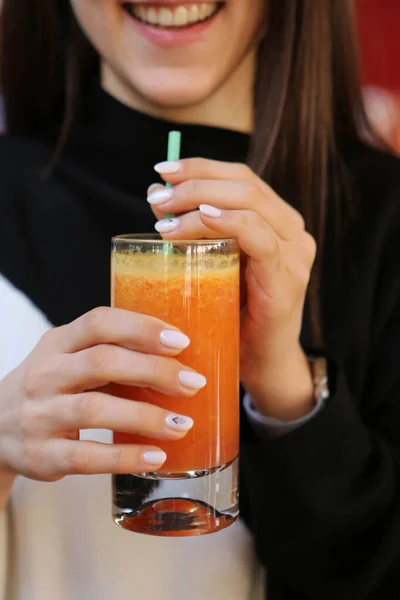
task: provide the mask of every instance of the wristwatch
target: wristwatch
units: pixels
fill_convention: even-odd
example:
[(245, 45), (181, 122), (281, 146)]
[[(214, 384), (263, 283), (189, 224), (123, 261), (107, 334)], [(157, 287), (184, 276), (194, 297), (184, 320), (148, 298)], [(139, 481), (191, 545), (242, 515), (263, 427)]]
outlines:
[(314, 392), (314, 399), (317, 406), (321, 405), (325, 401), (329, 398), (330, 394), (329, 386), (328, 365), (326, 358), (307, 355), (313, 380)]

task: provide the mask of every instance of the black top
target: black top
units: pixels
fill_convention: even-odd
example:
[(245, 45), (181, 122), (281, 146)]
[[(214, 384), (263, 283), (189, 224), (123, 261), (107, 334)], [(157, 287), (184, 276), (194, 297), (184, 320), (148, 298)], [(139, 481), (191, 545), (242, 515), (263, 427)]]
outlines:
[[(340, 252), (329, 246), (325, 257), (323, 287), (323, 306), (326, 353), (337, 366), (336, 389), (327, 406), (312, 420), (291, 434), (269, 441), (255, 438), (243, 416), (243, 442), (241, 452), (241, 512), (255, 537), (259, 557), (269, 572), (269, 591), (271, 600), (393, 600), (400, 585), (400, 271), (400, 162), (357, 142), (345, 143), (344, 154), (360, 197), (359, 215), (340, 236)], [(147, 232), (153, 230), (154, 218), (146, 200), (146, 188), (156, 180), (152, 165), (165, 158), (167, 134), (172, 125), (131, 110), (101, 91), (95, 91), (83, 122), (74, 128), (64, 154), (50, 177), (44, 177), (42, 169), (50, 161), (53, 145), (45, 141), (7, 137), (0, 139), (0, 272), (33, 300), (55, 326), (66, 323), (96, 306), (109, 304), (109, 251), (111, 235), (127, 232)], [(245, 161), (249, 141), (247, 135), (211, 127), (178, 125), (183, 132), (183, 157), (201, 156), (229, 161)], [(306, 327), (302, 334), (305, 346), (310, 343)], [(333, 226), (328, 222), (328, 240)]]

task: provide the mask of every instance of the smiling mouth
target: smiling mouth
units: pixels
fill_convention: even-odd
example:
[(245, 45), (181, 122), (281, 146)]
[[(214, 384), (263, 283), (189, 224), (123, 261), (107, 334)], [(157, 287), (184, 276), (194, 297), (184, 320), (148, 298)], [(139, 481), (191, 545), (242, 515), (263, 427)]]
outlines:
[(155, 5), (151, 6), (138, 3), (125, 2), (122, 6), (126, 12), (136, 20), (150, 26), (162, 29), (181, 29), (190, 27), (209, 20), (215, 16), (224, 6), (224, 2), (215, 2), (201, 3), (185, 4), (167, 7)]

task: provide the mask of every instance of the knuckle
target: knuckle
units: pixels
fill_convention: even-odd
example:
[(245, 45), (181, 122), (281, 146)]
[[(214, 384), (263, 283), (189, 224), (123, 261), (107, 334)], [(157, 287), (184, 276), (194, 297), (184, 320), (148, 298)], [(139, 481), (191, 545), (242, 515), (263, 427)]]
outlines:
[(243, 211), (241, 219), (241, 227), (246, 231), (248, 235), (254, 235), (255, 228), (259, 225), (259, 216), (253, 211)]
[(132, 402), (133, 414), (133, 419), (137, 426), (141, 426), (147, 422), (149, 418), (149, 405), (143, 402)]
[(34, 398), (39, 397), (44, 387), (49, 375), (48, 366), (44, 364), (38, 365), (37, 363), (33, 363), (27, 370), (25, 374), (24, 383), (24, 393), (26, 397), (30, 398)]
[(87, 423), (91, 421), (94, 417), (100, 413), (102, 409), (102, 402), (98, 394), (94, 392), (88, 392), (75, 396), (74, 401), (74, 416), (79, 422), (83, 422)]
[(305, 220), (301, 213), (297, 209), (290, 205), (284, 202), (284, 210), (282, 214), (286, 220), (291, 226), (297, 230), (301, 230), (304, 232), (306, 225)]
[(22, 451), (23, 458), (27, 472), (31, 474), (34, 478), (38, 478), (41, 466), (46, 465), (46, 457), (43, 448), (42, 444), (38, 441), (29, 439), (25, 439), (23, 444)]
[(233, 166), (239, 177), (245, 180), (246, 180), (253, 176), (253, 172), (248, 165), (247, 165), (243, 163), (234, 163)]
[(84, 326), (89, 334), (94, 337), (100, 337), (104, 329), (104, 324), (106, 323), (110, 316), (112, 309), (108, 307), (98, 307), (85, 314), (84, 318)]
[(46, 482), (53, 482), (58, 481), (64, 477), (64, 474), (57, 472), (53, 467), (53, 458), (46, 445), (46, 441), (40, 440), (25, 439), (22, 444), (21, 451), (22, 462), (24, 466), (24, 474), (28, 477), (35, 480)]
[(170, 437), (174, 437), (174, 432), (167, 427), (166, 422), (166, 418), (171, 412), (156, 406), (144, 403), (137, 403), (134, 417), (135, 427), (142, 432), (146, 432), (146, 435), (153, 436), (164, 439)]
[(111, 348), (105, 345), (99, 345), (88, 350), (87, 355), (88, 363), (90, 371), (96, 373), (103, 373), (107, 368), (110, 364), (112, 360), (112, 353)]
[(50, 329), (43, 334), (39, 341), (38, 346), (39, 347), (44, 347), (51, 346), (58, 335), (58, 333), (61, 328), (62, 327), (56, 327), (58, 328), (54, 328)]
[(110, 446), (110, 456), (111, 462), (114, 467), (113, 471), (118, 472), (122, 472), (123, 470), (124, 457), (125, 453), (123, 448), (119, 446)]
[(74, 448), (71, 452), (69, 457), (67, 461), (67, 472), (73, 475), (88, 473), (92, 464), (94, 459), (93, 455), (93, 451), (90, 447), (86, 446), (83, 449), (78, 442)]
[(66, 462), (66, 471), (68, 474), (75, 475), (83, 473), (82, 466), (84, 462), (85, 464), (86, 458), (86, 454), (79, 451), (76, 448), (75, 451), (71, 454)]
[(23, 439), (28, 439), (35, 430), (36, 426), (36, 421), (34, 413), (31, 403), (27, 401), (23, 401), (20, 408), (19, 422), (19, 426), (21, 434)]
[(296, 273), (297, 287), (300, 293), (303, 294), (309, 283), (310, 279), (310, 270), (301, 264), (296, 270)]
[(66, 469), (69, 474), (73, 475), (99, 473), (105, 471), (105, 464), (107, 464), (107, 472), (122, 472), (124, 460), (124, 448), (120, 446), (108, 445), (106, 449), (99, 454), (97, 447), (89, 445), (81, 446), (78, 442), (70, 454), (66, 463)]
[(242, 191), (243, 197), (248, 200), (247, 201), (251, 202), (259, 193), (259, 188), (257, 184), (253, 181), (244, 181), (242, 182), (241, 183), (242, 187)]
[(162, 327), (161, 322), (154, 318), (150, 316), (137, 313), (132, 313), (128, 315), (128, 316), (134, 319), (134, 323), (132, 325), (131, 330), (133, 330), (133, 335), (136, 341), (144, 342), (146, 344), (151, 342), (153, 338)]
[(308, 258), (313, 262), (315, 259), (317, 251), (317, 244), (315, 239), (310, 233), (306, 232), (304, 234), (304, 246), (307, 253)]
[(186, 198), (189, 197), (195, 197), (198, 195), (200, 183), (199, 181), (194, 179), (190, 179), (182, 184), (181, 185), (180, 187), (183, 194)]
[(209, 168), (209, 160), (204, 158), (200, 156), (197, 156), (190, 159), (185, 160), (187, 172), (185, 173), (189, 176), (197, 172), (206, 172)]
[(167, 358), (156, 356), (155, 355), (152, 361), (150, 377), (157, 389), (163, 389), (167, 393), (179, 396), (185, 395), (192, 395), (196, 392), (181, 386), (179, 379), (179, 373), (183, 368), (182, 364), (178, 361), (172, 358)]
[(152, 361), (151, 364), (151, 376), (155, 381), (159, 381), (162, 380), (165, 374), (164, 361), (161, 357), (157, 356), (154, 356)]
[(301, 229), (304, 230), (306, 226), (305, 220), (301, 214), (298, 211), (294, 210), (293, 213), (293, 221), (295, 225), (296, 226)]

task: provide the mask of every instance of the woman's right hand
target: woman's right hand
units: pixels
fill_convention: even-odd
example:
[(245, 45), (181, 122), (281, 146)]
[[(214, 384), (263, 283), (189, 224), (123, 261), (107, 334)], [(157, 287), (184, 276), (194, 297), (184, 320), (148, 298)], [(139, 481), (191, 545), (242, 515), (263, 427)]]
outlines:
[(0, 383), (0, 461), (10, 472), (43, 481), (56, 481), (69, 474), (134, 473), (158, 470), (167, 457), (157, 446), (123, 445), (112, 445), (79, 440), (79, 429), (108, 429), (120, 432), (134, 433), (161, 440), (177, 440), (184, 437), (193, 424), (189, 416), (176, 419), (177, 415), (150, 404), (121, 399), (108, 393), (107, 385), (112, 382), (141, 387), (149, 387), (164, 394), (179, 397), (191, 397), (206, 384), (206, 379), (174, 358), (189, 344), (189, 339), (174, 328), (152, 317), (112, 308), (97, 308), (70, 324), (51, 330), (45, 334), (25, 361)]

